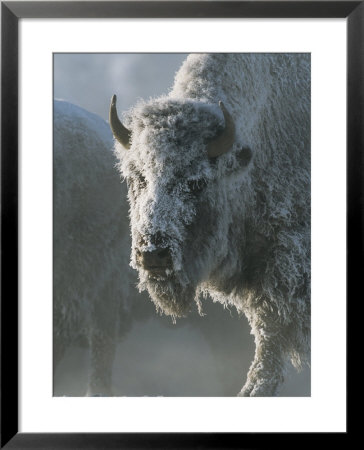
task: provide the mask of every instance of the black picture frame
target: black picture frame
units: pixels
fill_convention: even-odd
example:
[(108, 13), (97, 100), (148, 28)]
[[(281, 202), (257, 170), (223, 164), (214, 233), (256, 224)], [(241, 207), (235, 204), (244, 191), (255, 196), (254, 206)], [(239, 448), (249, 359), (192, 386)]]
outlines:
[[(298, 442), (304, 445), (313, 437), (310, 433), (300, 435), (276, 433), (141, 433), (60, 433), (18, 433), (18, 236), (18, 30), (18, 23), (21, 18), (242, 18), (346, 18), (347, 22), (347, 274), (347, 302), (357, 300), (358, 285), (363, 273), (363, 198), (364, 94), (364, 1), (358, 1), (199, 1), (182, 1), (164, 2), (146, 1), (104, 2), (100, 1), (88, 2), (17, 2), (1, 2), (1, 175), (1, 432), (1, 448), (22, 449), (99, 449), (187, 448), (259, 448), (271, 445), (273, 439), (279, 439), (279, 445), (284, 447)], [(348, 425), (348, 432), (335, 434), (336, 443), (343, 445), (351, 430)], [(322, 438), (327, 444), (327, 435), (316, 433), (314, 438), (317, 445)]]

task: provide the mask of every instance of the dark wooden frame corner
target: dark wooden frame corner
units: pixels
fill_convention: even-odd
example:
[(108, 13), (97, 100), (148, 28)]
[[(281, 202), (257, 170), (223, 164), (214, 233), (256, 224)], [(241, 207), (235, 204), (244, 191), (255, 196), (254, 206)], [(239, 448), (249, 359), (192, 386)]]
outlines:
[[(1, 185), (1, 448), (18, 449), (105, 449), (112, 448), (117, 449), (212, 448), (217, 449), (270, 447), (273, 439), (278, 439), (281, 447), (291, 447), (297, 443), (306, 445), (312, 437), (309, 433), (299, 436), (295, 434), (241, 433), (198, 433), (194, 434), (144, 433), (131, 434), (127, 433), (40, 434), (18, 433), (18, 198), (18, 20), (24, 18), (212, 18), (346, 18), (347, 24), (347, 230), (347, 302), (361, 300), (356, 298), (363, 271), (363, 197), (364, 95), (364, 1), (213, 1), (168, 2), (146, 1), (105, 2), (101, 1), (85, 2), (23, 2), (1, 1)], [(346, 432), (334, 435), (336, 443), (343, 446), (350, 433)], [(314, 437), (316, 445), (321, 440), (327, 444), (327, 435), (317, 433)], [(348, 345), (349, 355), (352, 348)]]

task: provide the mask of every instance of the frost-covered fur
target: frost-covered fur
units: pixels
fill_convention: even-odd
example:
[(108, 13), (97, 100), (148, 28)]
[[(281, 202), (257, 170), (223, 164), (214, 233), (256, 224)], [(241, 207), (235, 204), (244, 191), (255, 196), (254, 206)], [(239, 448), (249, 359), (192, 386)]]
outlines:
[[(194, 54), (188, 57), (177, 74), (169, 95), (137, 104), (125, 118), (125, 125), (132, 131), (132, 146), (127, 151), (117, 142), (115, 147), (122, 173), (128, 183), (132, 240), (131, 265), (139, 271), (139, 289), (148, 291), (158, 310), (174, 317), (186, 315), (202, 295), (210, 295), (214, 301), (234, 306), (248, 317), (255, 338), (256, 353), (240, 396), (277, 396), (288, 358), (298, 368), (309, 359), (310, 337), (310, 56), (305, 54)], [(235, 143), (230, 151), (214, 159), (207, 157), (206, 144), (220, 132), (224, 124), (223, 115), (218, 105), (221, 99), (234, 119), (236, 130)], [(170, 249), (173, 268), (158, 278), (152, 277), (138, 262), (137, 252), (153, 251), (156, 247)]]
[(56, 367), (68, 347), (87, 340), (90, 347), (90, 370), (87, 395), (111, 395), (111, 377), (117, 336), (122, 324), (128, 316), (128, 288), (130, 277), (128, 265), (128, 255), (130, 251), (130, 244), (127, 218), (121, 214), (121, 210), (127, 211), (125, 186), (121, 185), (115, 166), (115, 159), (112, 151), (113, 143), (112, 136), (108, 124), (97, 116), (66, 102), (54, 101), (54, 305), (54, 367)]

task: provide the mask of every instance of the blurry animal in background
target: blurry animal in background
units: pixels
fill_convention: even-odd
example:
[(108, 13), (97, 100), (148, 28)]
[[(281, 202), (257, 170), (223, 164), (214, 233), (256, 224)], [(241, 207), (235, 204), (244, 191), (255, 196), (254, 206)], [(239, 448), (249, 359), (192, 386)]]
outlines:
[(115, 168), (115, 158), (112, 151), (113, 141), (107, 122), (95, 115), (65, 101), (54, 101), (54, 257), (54, 300), (53, 304), (54, 370), (70, 346), (85, 343), (90, 347), (90, 368), (87, 395), (106, 396), (111, 395), (111, 378), (117, 339), (119, 335), (127, 330), (130, 317), (129, 285), (131, 281), (128, 259), (130, 244), (127, 215), (126, 191)]
[(201, 308), (201, 296), (209, 296), (227, 306), (231, 305), (248, 318), (256, 344), (255, 356), (240, 396), (273, 396), (279, 393), (288, 359), (297, 369), (310, 360), (310, 56), (305, 54), (194, 54), (188, 57), (177, 74), (173, 88), (168, 95), (137, 104), (125, 117), (124, 126), (117, 116), (115, 95), (110, 106), (110, 125), (116, 140), (115, 149), (121, 173), (127, 181), (132, 241), (131, 264), (139, 273), (139, 290), (147, 290), (157, 309), (173, 318), (184, 316), (196, 305)]

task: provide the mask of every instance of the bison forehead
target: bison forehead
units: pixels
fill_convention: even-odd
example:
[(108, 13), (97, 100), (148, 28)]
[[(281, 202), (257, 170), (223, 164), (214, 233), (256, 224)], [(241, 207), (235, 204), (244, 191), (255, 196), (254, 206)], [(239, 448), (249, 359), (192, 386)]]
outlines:
[(191, 123), (198, 123), (202, 121), (210, 122), (216, 125), (221, 121), (219, 109), (216, 105), (210, 104), (202, 100), (198, 101), (187, 99), (173, 99), (164, 97), (146, 102), (139, 102), (132, 110), (128, 120), (136, 121), (140, 126), (167, 127), (176, 123), (182, 126)]
[(206, 151), (206, 142), (220, 132), (223, 126), (223, 118), (217, 105), (212, 105), (202, 101), (198, 102), (190, 100), (174, 100), (164, 98), (144, 103), (140, 103), (129, 112), (127, 124), (132, 133), (132, 143), (129, 151), (119, 151), (121, 163), (120, 167), (125, 177), (130, 175), (135, 167), (151, 176), (175, 177), (177, 173), (183, 173), (185, 178), (191, 177), (196, 178), (207, 175), (210, 169), (210, 165)]
[(203, 141), (209, 138), (214, 137), (219, 130), (223, 125), (221, 114), (217, 105), (212, 105), (202, 101), (198, 102), (190, 100), (175, 100), (165, 98), (143, 103), (139, 103), (131, 112), (131, 117), (129, 115), (130, 125), (133, 135), (133, 140), (138, 142), (141, 135), (148, 135), (148, 139), (147, 143), (158, 145), (159, 148), (162, 144), (170, 144), (171, 146), (182, 147), (196, 141)]

